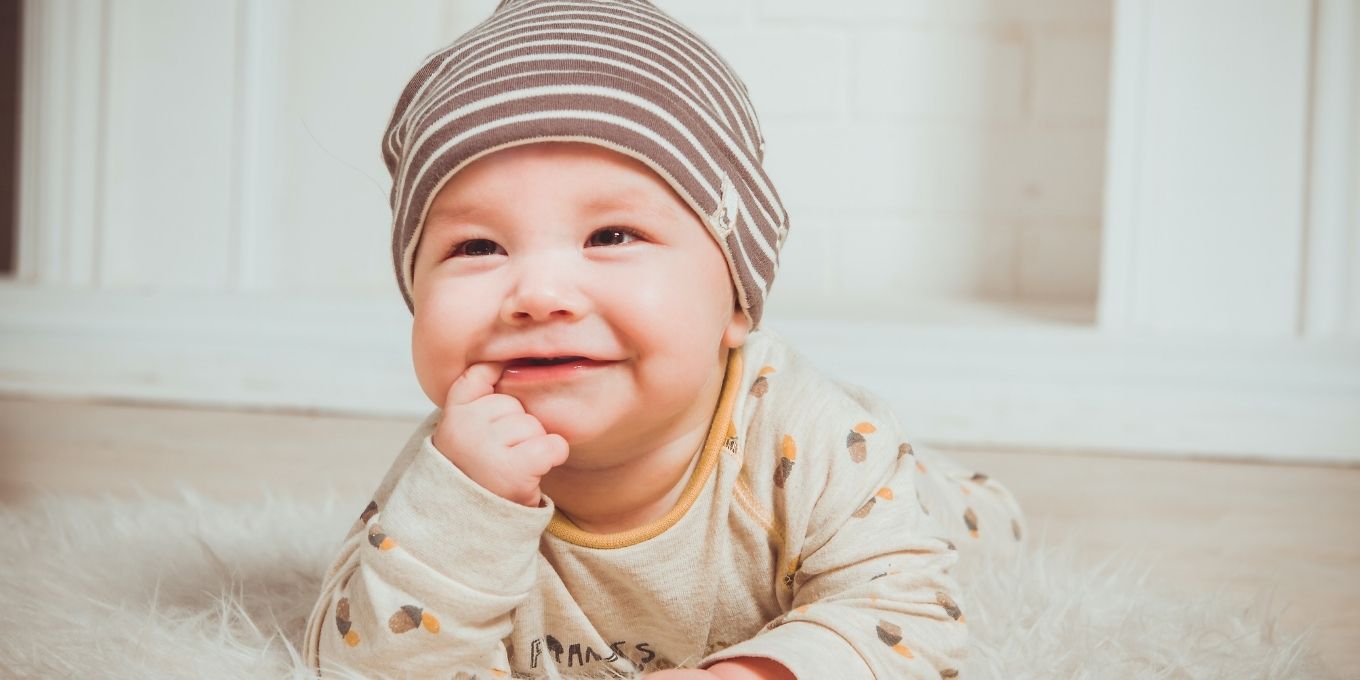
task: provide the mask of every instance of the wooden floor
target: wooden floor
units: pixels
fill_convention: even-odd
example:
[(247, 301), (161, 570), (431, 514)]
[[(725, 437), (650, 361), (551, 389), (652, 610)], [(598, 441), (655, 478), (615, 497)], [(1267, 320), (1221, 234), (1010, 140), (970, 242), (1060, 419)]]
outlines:
[[(1290, 627), (1315, 626), (1323, 657), (1344, 678), (1360, 678), (1360, 468), (1292, 466), (1028, 452), (952, 450), (953, 456), (1005, 482), (1018, 496), (1035, 531), (1078, 538), (1086, 555), (1095, 560), (1117, 549), (1132, 550), (1167, 581), (1208, 589), (1223, 585), (1245, 594), (1274, 586), (1278, 603), (1290, 603), (1282, 618)], [(0, 503), (21, 504), (38, 489), (123, 495), (138, 487), (158, 493), (183, 483), (223, 499), (254, 497), (265, 487), (296, 496), (319, 495), (332, 488), (360, 496), (370, 493), (417, 421), (171, 408), (110, 403), (51, 401), (0, 397)]]

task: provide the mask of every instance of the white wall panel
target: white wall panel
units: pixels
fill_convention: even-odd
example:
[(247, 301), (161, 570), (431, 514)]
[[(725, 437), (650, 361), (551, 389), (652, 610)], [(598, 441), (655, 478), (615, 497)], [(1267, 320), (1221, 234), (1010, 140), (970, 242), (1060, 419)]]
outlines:
[(106, 99), (105, 154), (88, 159), (101, 163), (103, 169), (100, 271), (104, 285), (122, 288), (159, 288), (222, 289), (228, 282), (234, 209), (233, 199), (235, 126), (236, 44), (240, 4), (236, 2), (188, 3), (173, 0), (112, 0), (109, 4), (107, 48), (103, 87)]
[(236, 59), (237, 71), (235, 94), (236, 107), (233, 183), (234, 214), (230, 258), (230, 289), (252, 293), (268, 290), (267, 272), (274, 266), (272, 242), (282, 228), (277, 208), (285, 194), (283, 173), (279, 161), (278, 126), (279, 103), (285, 95), (286, 85), (279, 66), (284, 49), (290, 38), (287, 31), (292, 4), (268, 0), (242, 0)]
[(105, 106), (102, 65), (107, 42), (108, 3), (102, 0), (52, 0), (24, 4), (24, 73), (21, 79), (20, 176), (18, 180), (18, 279), (42, 284), (90, 286), (99, 276), (100, 229), (104, 219), (99, 199), (103, 175), (98, 159), (104, 148)]
[(22, 278), (117, 288), (392, 292), (386, 174), (378, 154), (379, 139), (402, 83), (428, 53), (485, 17), (485, 13), (432, 0), (416, 0), (377, 7), (365, 3), (269, 2), (258, 0), (199, 4), (154, 0), (110, 0), (106, 3), (32, 3), (30, 33), (47, 36), (32, 52), (44, 54), (41, 69), (53, 76), (30, 86), (32, 100), (57, 105), (53, 111), (30, 106), (44, 136), (26, 142), (34, 158), (25, 196), (26, 223), (51, 224), (51, 230), (32, 229), (24, 242)]
[(1198, 332), (1288, 337), (1298, 331), (1305, 207), (1310, 58), (1310, 3), (1222, 0), (1127, 0), (1121, 3), (1119, 62), (1110, 175), (1113, 193), (1106, 207), (1106, 228), (1112, 232), (1105, 258), (1115, 264), (1108, 298), (1102, 299), (1105, 326), (1163, 332)]
[(350, 2), (337, 12), (331, 2), (296, 2), (288, 20), (288, 44), (279, 59), (286, 92), (275, 118), (279, 154), (288, 189), (279, 202), (279, 230), (271, 242), (269, 279), (274, 288), (303, 294), (337, 292), (389, 292), (400, 307), (390, 256), (391, 213), (388, 204), (389, 178), (380, 156), (381, 138), (401, 88), (427, 55), (452, 36), (454, 28), (439, 2), (406, 2), (397, 10), (386, 4)]
[(1347, 267), (1348, 286), (1341, 284), (1347, 289), (1348, 307), (1344, 312), (1346, 319), (1345, 336), (1352, 340), (1360, 340), (1360, 7), (1342, 0), (1337, 0), (1326, 4), (1339, 14), (1338, 21), (1342, 21), (1343, 31), (1347, 44), (1338, 50), (1345, 56), (1348, 51), (1349, 77), (1337, 82), (1347, 83), (1350, 90), (1350, 149), (1349, 178), (1341, 180), (1340, 196), (1345, 196), (1344, 212), (1349, 215), (1349, 255)]
[(273, 290), (299, 294), (359, 293), (396, 296), (389, 254), (390, 218), (388, 199), (390, 181), (380, 155), (381, 137), (401, 88), (426, 56), (489, 15), (495, 3), (410, 0), (375, 5), (355, 0), (341, 2), (249, 0), (251, 36), (244, 43), (248, 88), (244, 95), (253, 100), (253, 123), (246, 128), (245, 144), (254, 150), (240, 171), (251, 218), (242, 220), (241, 284), (248, 290)]
[(1309, 179), (1308, 214), (1302, 331), (1307, 337), (1360, 339), (1360, 146), (1360, 6), (1352, 0), (1318, 0), (1314, 16), (1314, 64)]

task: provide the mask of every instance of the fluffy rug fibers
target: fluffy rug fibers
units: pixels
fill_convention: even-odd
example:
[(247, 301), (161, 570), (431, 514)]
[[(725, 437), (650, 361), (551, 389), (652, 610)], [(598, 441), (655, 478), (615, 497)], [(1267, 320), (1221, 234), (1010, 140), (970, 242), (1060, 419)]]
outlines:
[[(221, 503), (188, 490), (175, 497), (145, 495), (137, 499), (46, 496), (0, 512), (6, 547), (0, 555), (0, 676), (51, 678), (275, 678), (307, 676), (300, 663), (299, 641), (323, 571), (365, 499), (349, 497), (307, 502), (274, 496), (238, 503)], [(967, 584), (974, 649), (961, 677), (997, 679), (1054, 678), (1326, 678), (1309, 649), (1309, 633), (1285, 634), (1265, 596), (1244, 604), (1219, 593), (1179, 593), (1149, 581), (1149, 570), (1119, 555), (1093, 566), (1078, 560), (1071, 545), (1052, 545), (1039, 535), (1020, 557), (961, 564), (956, 575)]]

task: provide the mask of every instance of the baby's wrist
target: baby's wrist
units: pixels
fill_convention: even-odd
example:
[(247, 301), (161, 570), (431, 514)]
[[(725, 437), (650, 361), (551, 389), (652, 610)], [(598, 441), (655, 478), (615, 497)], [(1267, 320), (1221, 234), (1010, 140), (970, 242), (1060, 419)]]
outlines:
[[(544, 500), (539, 487), (535, 484), (531, 491), (523, 488), (525, 484), (518, 485), (521, 489), (520, 493), (513, 492), (517, 485), (513, 482), (506, 482), (498, 471), (475, 459), (467, 459), (454, 453), (456, 449), (441, 447), (432, 435), (429, 441), (431, 448), (451, 464), (469, 481), (491, 494), (508, 501), (531, 508), (544, 508)], [(500, 480), (500, 484), (487, 483), (489, 479)]]

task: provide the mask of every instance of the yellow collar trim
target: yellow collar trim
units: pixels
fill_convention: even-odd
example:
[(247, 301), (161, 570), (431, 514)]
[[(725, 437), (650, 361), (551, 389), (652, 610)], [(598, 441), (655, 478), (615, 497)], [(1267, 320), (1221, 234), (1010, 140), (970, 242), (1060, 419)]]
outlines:
[(720, 454), (731, 429), (731, 417), (736, 395), (743, 376), (742, 346), (730, 350), (720, 398), (704, 445), (695, 469), (676, 504), (665, 515), (649, 524), (615, 533), (599, 534), (588, 532), (580, 528), (559, 511), (555, 511), (547, 529), (554, 536), (570, 543), (589, 548), (611, 549), (626, 547), (654, 538), (673, 526), (688, 510), (701, 493), (720, 458)]

